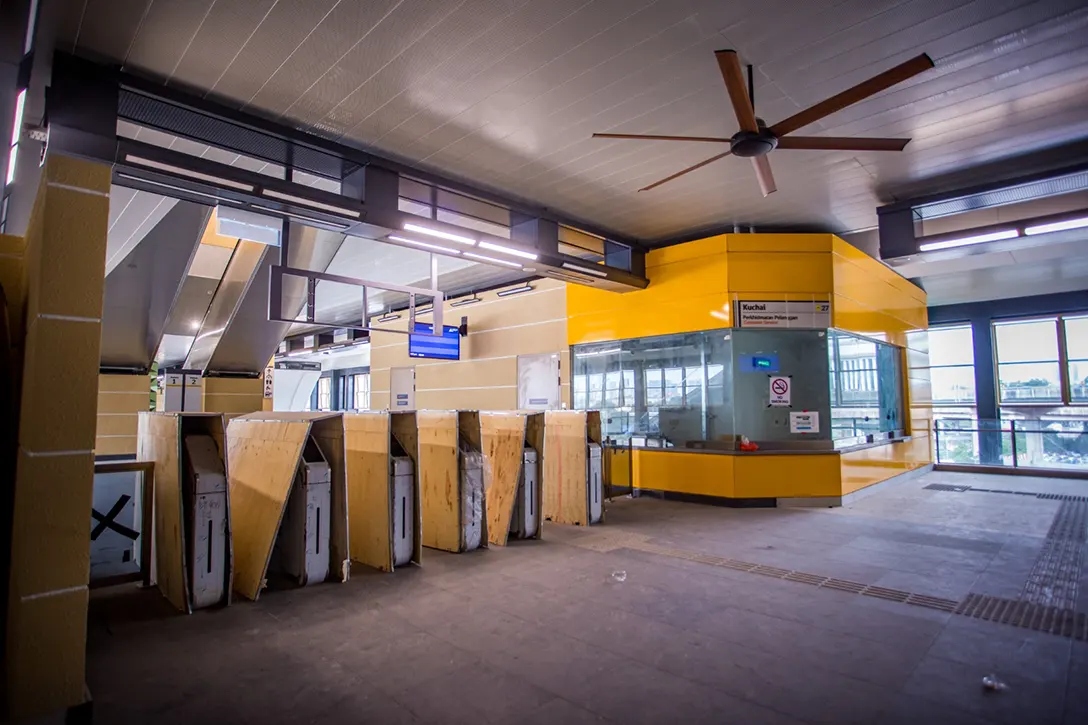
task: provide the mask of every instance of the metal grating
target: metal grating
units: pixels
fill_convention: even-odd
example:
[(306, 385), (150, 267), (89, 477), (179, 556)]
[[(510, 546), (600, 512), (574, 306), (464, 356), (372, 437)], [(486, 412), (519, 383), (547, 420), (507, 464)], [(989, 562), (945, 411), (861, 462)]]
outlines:
[(1082, 171), (1052, 178), (965, 196), (954, 199), (914, 207), (914, 212), (919, 219), (933, 219), (981, 209), (996, 207), (1081, 191), (1088, 190), (1088, 171)]
[(310, 146), (292, 143), (281, 138), (205, 114), (127, 89), (122, 89), (119, 94), (118, 115), (122, 119), (190, 139), (324, 177), (339, 180), (361, 166), (332, 153), (321, 151)]

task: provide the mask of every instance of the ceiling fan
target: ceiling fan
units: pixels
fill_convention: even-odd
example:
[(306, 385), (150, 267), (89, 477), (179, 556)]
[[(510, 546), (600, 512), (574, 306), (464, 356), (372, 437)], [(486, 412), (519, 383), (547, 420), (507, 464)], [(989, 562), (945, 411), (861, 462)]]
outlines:
[(902, 82), (933, 67), (933, 60), (924, 53), (871, 78), (771, 126), (756, 117), (752, 100), (754, 96), (752, 66), (748, 65), (748, 81), (746, 90), (744, 74), (736, 52), (732, 50), (715, 51), (719, 68), (741, 129), (732, 138), (604, 133), (594, 133), (593, 137), (602, 138), (719, 143), (731, 144), (728, 150), (644, 187), (638, 191), (648, 191), (730, 155), (751, 159), (763, 196), (773, 193), (777, 189), (767, 155), (774, 150), (902, 151), (911, 139), (907, 138), (867, 138), (786, 136), (797, 130)]

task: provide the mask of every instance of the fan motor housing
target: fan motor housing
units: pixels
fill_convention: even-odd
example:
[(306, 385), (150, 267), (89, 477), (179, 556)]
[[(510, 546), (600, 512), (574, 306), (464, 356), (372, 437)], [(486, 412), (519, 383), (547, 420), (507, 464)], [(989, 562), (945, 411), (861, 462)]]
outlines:
[(741, 131), (734, 135), (731, 140), (731, 152), (734, 156), (743, 157), (756, 157), (766, 155), (776, 148), (778, 144), (778, 138), (773, 134), (765, 130), (759, 132)]

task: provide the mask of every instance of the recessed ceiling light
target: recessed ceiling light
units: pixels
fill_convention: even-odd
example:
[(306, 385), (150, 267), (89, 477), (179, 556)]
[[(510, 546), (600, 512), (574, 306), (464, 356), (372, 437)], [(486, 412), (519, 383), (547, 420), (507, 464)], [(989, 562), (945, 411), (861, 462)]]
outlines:
[(934, 251), (1009, 239), (1020, 237), (1019, 229), (1010, 229), (995, 232), (920, 244), (918, 249), (923, 252)]
[(522, 264), (514, 262), (468, 252), (463, 252), (464, 256), (485, 262), (490, 263), (503, 265), (520, 269)]
[(423, 248), (442, 252), (455, 255), (462, 254), (457, 250), (443, 246), (419, 241), (396, 235), (388, 235), (386, 239), (408, 244)]
[(168, 164), (126, 153), (125, 160), (143, 167), (179, 175), (205, 182), (243, 191), (252, 192), (255, 187), (251, 184), (247, 184)]
[(199, 329), (201, 325), (201, 321), (199, 320), (193, 320), (190, 322), (190, 326), (191, 330), (199, 330)]
[(567, 269), (603, 278), (607, 277), (607, 273), (602, 271), (565, 262), (561, 265)]
[(358, 219), (361, 215), (359, 211), (333, 205), (285, 193), (270, 189), (262, 189), (261, 194), (268, 197), (290, 202), (311, 208), (338, 214), (342, 214)]
[(1029, 236), (1048, 233), (1088, 227), (1088, 217), (1075, 219), (1028, 227), (1025, 230), (1025, 234)]
[(479, 247), (486, 249), (503, 253), (531, 260), (538, 260), (537, 254), (512, 248), (486, 241), (480, 241)]
[(403, 224), (403, 229), (407, 231), (411, 231), (428, 235), (471, 246), (475, 246), (476, 240), (471, 238), (443, 231), (431, 229), (420, 225), (409, 223)]

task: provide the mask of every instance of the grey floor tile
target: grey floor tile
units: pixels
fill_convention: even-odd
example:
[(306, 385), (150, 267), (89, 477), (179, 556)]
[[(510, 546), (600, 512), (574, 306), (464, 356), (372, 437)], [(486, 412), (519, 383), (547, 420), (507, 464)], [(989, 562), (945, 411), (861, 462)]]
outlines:
[[(939, 474), (912, 481), (833, 510), (735, 510), (644, 498), (613, 502), (604, 528), (547, 526), (544, 540), (460, 555), (427, 551), (423, 567), (408, 567), (390, 575), (357, 566), (348, 584), (264, 592), (260, 601), (184, 617), (170, 612), (157, 592), (123, 588), (93, 592), (89, 619), (88, 672), (98, 723), (282, 722), (297, 723), (588, 723), (899, 723), (1088, 723), (1088, 645), (924, 608), (821, 588), (631, 548), (595, 552), (578, 545), (607, 533), (631, 534), (664, 546), (953, 598), (966, 590), (1016, 593), (1034, 562), (1057, 504), (1001, 494), (950, 494), (923, 489), (928, 481), (972, 481), (975, 486), (1022, 488), (1020, 480)], [(1010, 684), (1006, 692), (984, 693), (980, 679), (991, 671)], [(627, 572), (622, 584), (611, 577), (617, 569)]]
[(817, 669), (821, 668), (877, 684), (898, 688), (907, 680), (929, 646), (927, 641), (901, 642), (894, 648), (884, 643), (810, 625), (802, 624), (754, 612), (728, 607), (694, 621), (692, 628), (701, 634), (722, 639)]
[(478, 725), (482, 722), (493, 723), (513, 722), (530, 715), (539, 707), (554, 699), (554, 695), (530, 684), (520, 678), (480, 661), (432, 678), (420, 680), (409, 685), (393, 696), (417, 717), (425, 722), (442, 723), (462, 723)]
[(925, 725), (931, 723), (935, 725), (989, 725), (991, 721), (977, 715), (957, 709), (945, 704), (908, 695), (898, 694), (889, 701), (886, 708), (881, 714), (878, 722), (882, 725)]
[[(1066, 678), (1046, 683), (1014, 675), (1010, 677), (1003, 671), (992, 672), (976, 663), (967, 664), (931, 656), (922, 661), (903, 690), (905, 694), (939, 703), (956, 710), (968, 712), (982, 718), (1011, 725), (1045, 725), (1062, 722), (1064, 709)], [(992, 673), (1009, 686), (1004, 691), (996, 692), (983, 689), (982, 678)]]
[(606, 725), (613, 722), (596, 713), (574, 704), (562, 698), (557, 697), (537, 707), (531, 712), (520, 712), (507, 719), (506, 723), (513, 725)]

